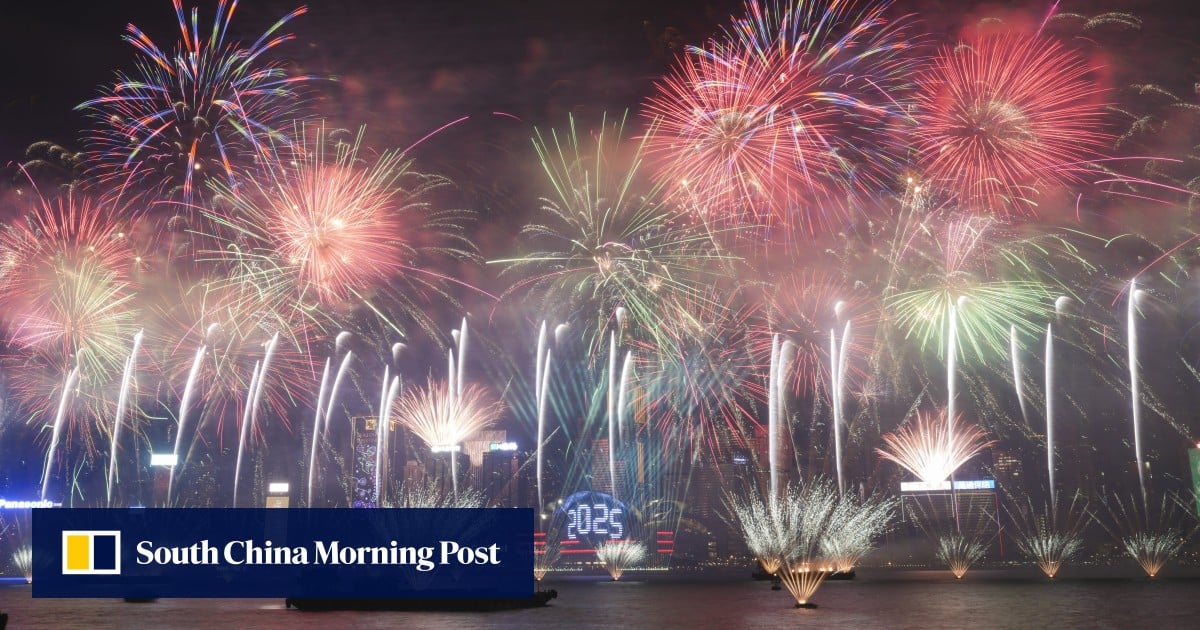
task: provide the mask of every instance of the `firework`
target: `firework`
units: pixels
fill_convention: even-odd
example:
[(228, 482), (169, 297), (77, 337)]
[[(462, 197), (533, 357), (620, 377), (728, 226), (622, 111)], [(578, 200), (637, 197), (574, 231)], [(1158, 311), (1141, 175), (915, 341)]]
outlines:
[(827, 575), (835, 570), (835, 560), (825, 554), (829, 546), (842, 544), (847, 557), (854, 554), (850, 547), (861, 549), (864, 545), (869, 550), (871, 539), (879, 533), (874, 528), (890, 518), (892, 507), (890, 502), (871, 500), (861, 504), (853, 499), (839, 496), (836, 484), (824, 479), (816, 479), (802, 486), (791, 485), (779, 498), (754, 495), (749, 499), (731, 495), (727, 500), (733, 516), (746, 539), (748, 548), (754, 553), (767, 572), (777, 575), (795, 599), (797, 607), (811, 607), (811, 598)]
[(707, 291), (698, 297), (686, 300), (664, 312), (667, 329), (633, 342), (639, 388), (648, 413), (669, 449), (687, 452), (697, 448), (718, 462), (730, 445), (744, 446), (747, 442), (747, 420), (754, 421), (756, 403), (765, 399), (765, 391), (755, 375), (755, 362), (741, 342), (750, 311), (715, 301), (721, 297), (714, 291)]
[[(51, 415), (60, 402), (68, 398), (71, 402), (62, 409), (68, 419), (66, 437), (82, 436), (87, 452), (95, 451), (92, 430), (77, 431), (76, 419), (108, 417), (130, 337), (136, 332), (137, 289), (129, 273), (136, 259), (127, 246), (127, 228), (110, 220), (100, 206), (87, 197), (69, 194), (52, 201), (38, 197), (26, 215), (0, 230), (0, 299), (6, 336), (17, 351), (3, 357), (16, 398), (22, 402), (32, 421)], [(61, 391), (65, 375), (76, 369), (78, 378), (72, 395), (64, 398)]]
[(922, 222), (912, 227), (904, 250), (898, 254), (897, 263), (911, 266), (913, 270), (900, 290), (888, 296), (884, 305), (894, 318), (894, 325), (924, 348), (932, 344), (940, 356), (947, 356), (952, 311), (955, 324), (953, 333), (962, 349), (983, 360), (995, 355), (1003, 356), (1008, 352), (1013, 327), (1031, 336), (1039, 334), (1052, 311), (1056, 289), (1039, 277), (1032, 261), (1047, 258), (1046, 249), (1062, 242), (1049, 235), (1050, 243), (1009, 237), (995, 220), (985, 217), (954, 217), (935, 227)]
[(1015, 511), (1019, 527), (1014, 537), (1018, 546), (1024, 554), (1030, 557), (1049, 578), (1054, 578), (1063, 564), (1071, 560), (1082, 550), (1084, 530), (1091, 521), (1091, 515), (1082, 503), (1081, 495), (1077, 493), (1068, 504), (1061, 508), (1052, 501), (1041, 513), (1036, 513), (1030, 501), (1027, 509)]
[(269, 341), (278, 334), (279, 338), (270, 360), (270, 373), (263, 376), (261, 397), (271, 416), (287, 424), (288, 411), (297, 399), (310, 399), (315, 372), (310, 337), (317, 329), (304, 314), (288, 306), (279, 295), (254, 284), (200, 283), (164, 287), (160, 296), (162, 305), (156, 309), (148, 332), (156, 370), (173, 386), (181, 386), (187, 381), (198, 343), (205, 343), (205, 352), (194, 379), (199, 385), (194, 407), (203, 409), (203, 421), (195, 425), (199, 430), (212, 423), (218, 436), (224, 436), (225, 420), (242, 418), (255, 367), (267, 359)]
[(956, 469), (995, 442), (987, 441), (987, 435), (975, 425), (957, 426), (961, 418), (946, 419), (945, 412), (935, 413), (918, 412), (913, 421), (882, 437), (885, 447), (876, 451), (882, 458), (898, 464), (926, 483), (939, 483), (948, 479)]
[(954, 194), (960, 206), (1004, 216), (1035, 214), (1040, 193), (1079, 180), (1087, 168), (1086, 161), (1100, 157), (1100, 148), (1110, 140), (1103, 130), (1104, 116), (1103, 90), (1096, 81), (1097, 69), (1080, 55), (1047, 37), (1009, 32), (987, 34), (939, 51), (929, 69), (919, 79), (916, 149), (926, 179)]
[(715, 282), (729, 257), (719, 252), (711, 240), (711, 233), (696, 227), (680, 209), (659, 199), (661, 188), (644, 183), (641, 168), (644, 143), (622, 142), (623, 124), (604, 124), (593, 143), (580, 138), (572, 118), (568, 134), (537, 135), (534, 144), (553, 193), (542, 199), (543, 222), (525, 226), (524, 232), (540, 249), (519, 258), (491, 261), (508, 265), (506, 273), (525, 273), (505, 294), (539, 298), (547, 311), (566, 319), (574, 313), (601, 318), (588, 328), (595, 349), (603, 343), (604, 320), (619, 307), (661, 343), (673, 327), (674, 304), (701, 299), (705, 287)]
[(406, 481), (401, 487), (399, 493), (387, 502), (386, 507), (393, 508), (481, 508), (485, 506), (486, 501), (482, 491), (472, 488), (464, 489), (456, 494), (444, 488), (442, 483), (435, 479), (427, 479), (421, 482), (414, 482)]
[(273, 142), (287, 142), (280, 127), (300, 113), (304, 90), (312, 76), (292, 76), (284, 65), (269, 59), (269, 53), (294, 37), (280, 32), (290, 20), (306, 12), (303, 7), (292, 11), (266, 30), (252, 45), (225, 40), (237, 3), (220, 0), (209, 37), (200, 37), (198, 9), (185, 16), (181, 0), (173, 0), (181, 36), (172, 52), (165, 52), (142, 30), (130, 23), (123, 38), (138, 50), (133, 72), (118, 73), (116, 82), (103, 89), (101, 96), (78, 105), (96, 121), (84, 152), (85, 172), (103, 185), (122, 188), (133, 184), (189, 202), (208, 178), (219, 177), (234, 185), (237, 169), (271, 157)]
[(789, 500), (773, 501), (752, 495), (749, 499), (729, 494), (727, 500), (731, 513), (745, 540), (748, 548), (762, 566), (766, 573), (776, 575), (792, 548), (792, 539), (795, 535), (794, 514), (790, 509), (796, 505), (789, 496)]
[(889, 3), (871, 3), (860, 10), (852, 2), (814, 3), (799, 0), (780, 2), (746, 2), (744, 18), (735, 20), (725, 39), (689, 49), (679, 66), (662, 82), (647, 104), (646, 115), (658, 122), (649, 134), (649, 154), (659, 162), (659, 180), (707, 218), (738, 223), (774, 218), (796, 223), (811, 232), (838, 223), (848, 210), (845, 201), (851, 190), (873, 181), (891, 160), (869, 129), (884, 124), (906, 81), (907, 63), (900, 53), (910, 46), (906, 20), (889, 20), (882, 15)]
[(32, 580), (32, 546), (27, 544), (19, 547), (11, 554), (13, 564), (22, 575), (28, 585)]
[(127, 228), (109, 219), (104, 209), (89, 198), (71, 194), (54, 200), (39, 198), (30, 213), (0, 231), (0, 300), (5, 306), (6, 321), (16, 346), (33, 350), (44, 350), (62, 356), (74, 356), (90, 372), (103, 372), (122, 362), (117, 357), (125, 351), (135, 315), (132, 307), (135, 291), (130, 275), (135, 257), (128, 247)]
[(606, 541), (599, 544), (596, 548), (596, 559), (601, 562), (614, 581), (619, 581), (625, 571), (634, 567), (646, 560), (647, 552), (644, 544), (632, 541)]
[(264, 292), (281, 292), (281, 298), (306, 312), (323, 311), (356, 301), (383, 315), (372, 303), (373, 295), (385, 290), (389, 299), (389, 311), (402, 313), (427, 330), (433, 330), (429, 317), (422, 311), (422, 300), (431, 295), (447, 296), (442, 288), (447, 279), (433, 269), (431, 257), (470, 258), (471, 245), (462, 234), (462, 223), (469, 213), (431, 210), (426, 199), (433, 190), (446, 184), (443, 179), (414, 172), (410, 158), (398, 151), (385, 152), (372, 162), (366, 162), (362, 145), (363, 130), (348, 140), (322, 126), (307, 126), (298, 132), (298, 142), (284, 147), (263, 167), (261, 176), (237, 189), (217, 186), (229, 210), (205, 213), (214, 224), (222, 249), (207, 253), (203, 258), (228, 266), (229, 283), (254, 285)]
[(837, 572), (846, 573), (851, 572), (861, 559), (873, 549), (876, 539), (887, 531), (895, 514), (895, 501), (881, 496), (871, 496), (861, 501), (849, 495), (842, 495), (835, 507), (835, 512), (830, 519), (830, 526), (820, 542), (821, 555)]
[(836, 485), (824, 479), (817, 479), (804, 486), (797, 491), (791, 490), (785, 495), (786, 509), (792, 514), (791, 521), (792, 525), (790, 547), (778, 576), (795, 600), (797, 607), (815, 607), (811, 602), (812, 597), (832, 568), (827, 559), (822, 556), (821, 542), (832, 532), (840, 532), (846, 524), (835, 519), (848, 517), (849, 511), (837, 509), (839, 500)]
[(1158, 502), (1151, 501), (1144, 492), (1136, 498), (1130, 497), (1127, 501), (1120, 496), (1114, 496), (1106, 502), (1112, 526), (1100, 522), (1118, 542), (1123, 550), (1138, 563), (1148, 577), (1155, 578), (1168, 562), (1178, 554), (1189, 537), (1183, 525), (1184, 516), (1177, 501), (1164, 494)]
[(961, 579), (973, 564), (979, 560), (985, 555), (987, 547), (983, 542), (971, 536), (956, 533), (941, 536), (937, 539), (936, 558), (941, 562), (947, 565), (956, 579)]
[(460, 393), (453, 393), (446, 382), (435, 381), (431, 379), (426, 388), (412, 390), (401, 397), (395, 402), (392, 414), (393, 420), (408, 428), (430, 448), (453, 448), (475, 433), (493, 424), (503, 412), (503, 404), (493, 399), (486, 389), (477, 385), (464, 385)]
[(849, 381), (847, 388), (861, 389), (869, 379), (867, 372), (878, 312), (870, 296), (839, 280), (834, 275), (818, 270), (805, 270), (789, 274), (772, 286), (760, 305), (761, 314), (751, 325), (751, 338), (754, 342), (753, 352), (763, 366), (770, 349), (768, 344), (771, 333), (779, 333), (797, 346), (788, 381), (793, 392), (803, 399), (821, 394), (833, 397), (830, 352), (831, 331), (840, 337), (844, 333), (846, 321), (852, 323), (852, 334), (844, 341), (845, 371)]

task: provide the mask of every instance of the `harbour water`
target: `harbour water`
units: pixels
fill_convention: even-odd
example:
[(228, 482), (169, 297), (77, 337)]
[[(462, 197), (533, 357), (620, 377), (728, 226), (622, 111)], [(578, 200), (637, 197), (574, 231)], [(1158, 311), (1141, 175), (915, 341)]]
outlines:
[(815, 597), (818, 609), (795, 610), (786, 591), (771, 591), (769, 583), (749, 580), (747, 572), (721, 572), (690, 576), (631, 573), (629, 581), (611, 582), (599, 576), (562, 576), (547, 579), (546, 586), (557, 590), (560, 596), (547, 608), (487, 613), (330, 612), (308, 613), (285, 609), (282, 600), (237, 600), (174, 599), (138, 604), (114, 600), (63, 600), (31, 599), (28, 585), (0, 581), (0, 609), (10, 613), (10, 630), (89, 628), (263, 628), (519, 628), (885, 628), (1193, 628), (1200, 617), (1200, 572), (1176, 566), (1160, 579), (1147, 580), (1132, 567), (1076, 568), (1049, 582), (1034, 569), (976, 569), (957, 581), (946, 570), (861, 569), (855, 581), (825, 583)]

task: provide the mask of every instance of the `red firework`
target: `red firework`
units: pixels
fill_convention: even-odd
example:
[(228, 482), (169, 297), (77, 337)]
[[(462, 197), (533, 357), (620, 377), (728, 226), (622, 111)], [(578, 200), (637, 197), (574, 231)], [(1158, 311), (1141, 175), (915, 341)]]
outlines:
[(1109, 144), (1109, 136), (1103, 132), (1105, 91), (1097, 81), (1097, 68), (1079, 54), (1046, 37), (1013, 33), (980, 35), (976, 40), (940, 50), (929, 71), (920, 78), (918, 125), (916, 132), (918, 158), (927, 179), (953, 193), (962, 207), (1007, 217), (1036, 214), (1037, 197), (1046, 190), (1079, 181), (1088, 168), (1087, 161), (1102, 157), (1100, 148)]
[(659, 85), (658, 93), (649, 100), (647, 112), (658, 119), (648, 141), (648, 153), (659, 160), (658, 177), (666, 187), (681, 195), (685, 203), (707, 218), (737, 222), (780, 214), (789, 183), (804, 178), (799, 165), (812, 161), (814, 169), (830, 167), (825, 151), (806, 155), (804, 126), (785, 109), (787, 84), (770, 67), (761, 65), (749, 54), (728, 58), (713, 52), (694, 50), (687, 60)]

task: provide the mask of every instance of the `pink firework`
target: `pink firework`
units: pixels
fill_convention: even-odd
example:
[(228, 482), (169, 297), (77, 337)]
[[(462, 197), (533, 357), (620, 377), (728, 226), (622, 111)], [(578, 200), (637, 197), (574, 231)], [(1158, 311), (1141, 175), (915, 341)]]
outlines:
[(110, 416), (116, 385), (137, 324), (136, 293), (129, 276), (135, 258), (128, 247), (127, 228), (110, 220), (111, 214), (85, 197), (70, 195), (51, 201), (39, 198), (25, 216), (0, 230), (0, 320), (16, 351), (0, 359), (14, 395), (33, 421), (51, 417), (62, 399), (66, 376), (74, 371), (77, 376), (66, 400), (67, 439), (80, 434), (89, 450), (94, 446), (90, 430), (76, 431), (77, 421), (89, 421)]
[(725, 40), (690, 49), (678, 68), (662, 82), (647, 104), (647, 116), (656, 121), (649, 133), (649, 153), (658, 159), (660, 180), (704, 217), (738, 223), (749, 219), (794, 224), (811, 233), (840, 223), (849, 212), (847, 200), (854, 190), (877, 183), (880, 169), (891, 163), (878, 132), (894, 111), (907, 65), (899, 54), (909, 46), (904, 36), (904, 21), (890, 22), (881, 15), (888, 3), (871, 4), (859, 12), (852, 2), (833, 2), (819, 8), (802, 0), (781, 3), (746, 2), (746, 17), (736, 21)]
[(77, 358), (82, 362), (98, 361), (119, 366), (121, 362), (115, 358), (128, 346), (133, 316), (131, 311), (134, 289), (131, 284), (130, 273), (136, 259), (128, 244), (128, 227), (111, 220), (111, 214), (88, 198), (69, 194), (52, 202), (41, 198), (29, 213), (0, 232), (0, 299), (11, 339), (20, 347)]
[[(414, 297), (436, 290), (442, 279), (420, 262), (426, 254), (463, 252), (470, 244), (459, 237), (461, 212), (427, 210), (426, 193), (444, 180), (415, 173), (408, 158), (399, 151), (386, 152), (369, 161), (360, 149), (361, 134), (346, 141), (318, 127), (309, 127), (296, 144), (269, 162), (258, 180), (234, 190), (223, 190), (233, 204), (230, 213), (209, 215), (233, 245), (218, 255), (234, 265), (230, 274), (252, 284), (275, 287), (288, 283), (302, 302), (332, 306), (363, 299), (394, 281), (405, 286), (401, 300), (407, 310), (415, 309)], [(460, 243), (464, 248), (438, 247), (448, 242)]]
[(994, 33), (940, 51), (928, 71), (919, 78), (917, 145), (918, 158), (927, 180), (955, 195), (959, 206), (1007, 217), (1036, 214), (1038, 197), (1046, 191), (1079, 181), (1088, 168), (1088, 161), (1098, 158), (1110, 139), (1104, 132), (1104, 91), (1097, 79), (1098, 70), (1086, 58), (1045, 37), (1012, 33)]

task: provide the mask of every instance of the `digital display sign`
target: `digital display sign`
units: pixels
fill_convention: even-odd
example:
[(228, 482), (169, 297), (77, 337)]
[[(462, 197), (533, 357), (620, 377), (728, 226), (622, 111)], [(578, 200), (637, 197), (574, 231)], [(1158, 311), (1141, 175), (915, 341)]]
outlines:
[(567, 497), (556, 512), (556, 520), (562, 524), (562, 540), (577, 541), (585, 541), (594, 545), (607, 540), (623, 540), (628, 537), (631, 527), (631, 514), (624, 503), (606, 493), (583, 491)]
[[(951, 482), (948, 480), (938, 482), (901, 482), (901, 492), (920, 492), (947, 491), (951, 489)], [(986, 480), (963, 480), (954, 482), (952, 487), (956, 490), (995, 490), (995, 481), (988, 479)]]

